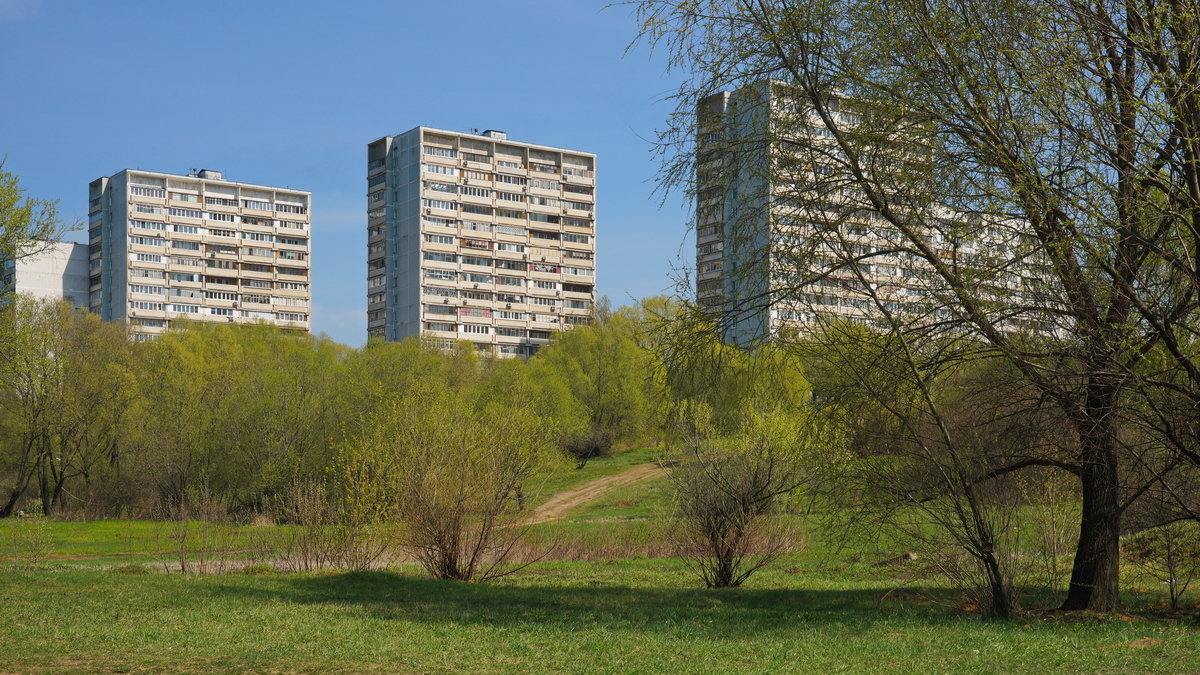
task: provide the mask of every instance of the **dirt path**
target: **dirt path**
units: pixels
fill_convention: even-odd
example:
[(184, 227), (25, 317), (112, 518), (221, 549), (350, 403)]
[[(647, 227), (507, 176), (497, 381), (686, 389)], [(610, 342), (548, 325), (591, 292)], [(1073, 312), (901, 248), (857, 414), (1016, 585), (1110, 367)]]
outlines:
[(573, 489), (556, 494), (546, 502), (534, 509), (524, 523), (529, 524), (541, 523), (562, 518), (575, 508), (587, 502), (592, 501), (617, 488), (656, 477), (664, 473), (665, 469), (655, 462), (636, 466), (620, 473), (595, 480)]

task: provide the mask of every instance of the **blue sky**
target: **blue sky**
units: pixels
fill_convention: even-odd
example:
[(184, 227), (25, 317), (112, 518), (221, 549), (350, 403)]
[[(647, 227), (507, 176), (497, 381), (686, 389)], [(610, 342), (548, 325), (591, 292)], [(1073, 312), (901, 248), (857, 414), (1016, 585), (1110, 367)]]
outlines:
[(421, 125), (457, 130), (498, 128), (511, 138), (598, 153), (598, 287), (617, 305), (672, 289), (674, 269), (689, 255), (684, 202), (675, 196), (663, 207), (652, 189), (657, 168), (650, 141), (673, 107), (662, 99), (675, 86), (662, 58), (642, 49), (624, 53), (637, 28), (629, 9), (594, 0), (514, 0), (419, 2), (145, 1), (0, 0), (0, 92), (0, 151), (31, 196), (59, 199), (64, 220), (84, 222), (88, 182), (128, 167), (184, 174), (192, 167), (220, 169), (230, 179), (313, 191), (313, 329), (353, 346), (365, 342), (365, 147), (369, 141)]

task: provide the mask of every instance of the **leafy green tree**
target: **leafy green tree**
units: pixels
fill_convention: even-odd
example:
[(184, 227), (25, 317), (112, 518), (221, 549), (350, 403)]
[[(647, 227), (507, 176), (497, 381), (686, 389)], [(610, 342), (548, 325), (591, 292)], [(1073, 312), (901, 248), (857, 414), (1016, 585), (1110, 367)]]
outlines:
[(652, 375), (651, 355), (639, 345), (633, 321), (625, 314), (600, 311), (593, 324), (558, 333), (554, 344), (540, 351), (531, 362), (531, 367), (537, 372), (561, 379), (573, 396), (587, 411), (587, 425), (583, 433), (565, 443), (581, 468), (589, 459), (607, 454), (615, 444), (630, 443), (644, 438), (655, 429), (655, 381)]
[(42, 200), (23, 196), (17, 175), (4, 170), (4, 160), (0, 158), (0, 260), (12, 260), (40, 252), (46, 243), (57, 240), (63, 232), (63, 226), (57, 214), (57, 201)]

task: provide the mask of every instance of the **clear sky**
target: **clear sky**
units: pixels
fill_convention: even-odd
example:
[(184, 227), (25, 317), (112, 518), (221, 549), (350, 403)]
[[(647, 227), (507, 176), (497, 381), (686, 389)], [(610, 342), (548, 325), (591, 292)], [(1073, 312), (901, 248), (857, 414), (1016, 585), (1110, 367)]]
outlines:
[(652, 183), (657, 170), (650, 143), (674, 106), (662, 98), (675, 87), (662, 59), (642, 49), (624, 53), (637, 28), (628, 7), (605, 8), (604, 0), (282, 1), (270, 0), (142, 1), (0, 0), (0, 154), (31, 196), (59, 199), (64, 220), (85, 222), (88, 182), (130, 168), (182, 174), (193, 168), (221, 169), (227, 179), (313, 191), (313, 330), (354, 346), (365, 342), (365, 148), (370, 141), (420, 125), (456, 130), (502, 129), (511, 139), (597, 152), (598, 288), (617, 305), (672, 289), (674, 269), (691, 255), (686, 239), (687, 210), (678, 196), (662, 206)]

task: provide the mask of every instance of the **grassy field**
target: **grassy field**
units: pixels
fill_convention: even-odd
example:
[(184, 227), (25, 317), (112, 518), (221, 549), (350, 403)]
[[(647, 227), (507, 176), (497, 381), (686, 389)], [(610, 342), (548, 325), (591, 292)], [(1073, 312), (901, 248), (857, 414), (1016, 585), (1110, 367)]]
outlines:
[[(679, 559), (648, 557), (643, 547), (664, 538), (660, 515), (669, 503), (667, 479), (657, 478), (616, 489), (555, 522), (534, 526), (533, 539), (592, 545), (581, 560), (542, 563), (494, 583), (480, 585), (428, 580), (413, 565), (373, 572), (163, 574), (170, 546), (178, 524), (131, 521), (65, 522), (0, 520), (0, 672), (193, 671), (344, 672), (979, 672), (1200, 672), (1200, 623), (1150, 610), (1163, 600), (1159, 587), (1130, 580), (1125, 599), (1131, 614), (1107, 617), (1028, 611), (1013, 621), (991, 622), (957, 608), (961, 601), (934, 576), (915, 578), (905, 569), (873, 566), (882, 552), (836, 550), (814, 535), (806, 549), (789, 555), (736, 590), (706, 591)], [(537, 492), (534, 504), (550, 494), (654, 459), (643, 449), (596, 461)], [(286, 536), (286, 527), (221, 526), (247, 540)]]
[(673, 560), (552, 563), (503, 582), (484, 585), (432, 581), (415, 576), (415, 571), (324, 574), (137, 575), (94, 569), (4, 573), (0, 585), (0, 671), (252, 670), (256, 671), (561, 672), (1194, 672), (1200, 669), (1200, 631), (1175, 622), (1035, 616), (998, 624), (958, 613), (937, 601), (937, 588), (879, 604), (889, 580), (796, 571), (797, 559), (755, 578), (749, 587), (723, 591), (699, 590), (689, 573)]

